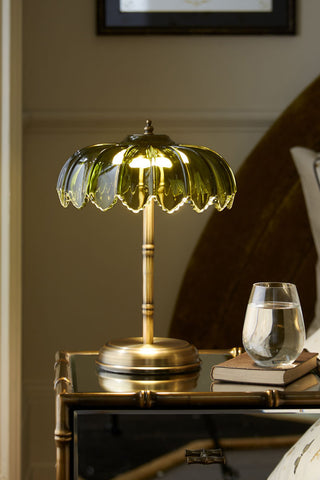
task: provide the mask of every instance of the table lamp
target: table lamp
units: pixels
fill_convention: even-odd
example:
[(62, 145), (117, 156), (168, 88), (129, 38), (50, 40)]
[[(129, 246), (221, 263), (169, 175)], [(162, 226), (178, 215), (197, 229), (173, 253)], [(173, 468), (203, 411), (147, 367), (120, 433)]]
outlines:
[(219, 211), (232, 206), (236, 190), (235, 178), (231, 169), (225, 160), (217, 153), (205, 147), (175, 144), (167, 135), (154, 135), (151, 121), (147, 120), (143, 134), (132, 134), (120, 143), (99, 144), (86, 147), (76, 152), (67, 160), (60, 173), (57, 184), (57, 191), (62, 206), (67, 207), (70, 202), (80, 210), (89, 200), (102, 211), (110, 209), (119, 199), (130, 211), (137, 213), (143, 210), (143, 301), (142, 306), (143, 328), (142, 337), (134, 337), (108, 341), (100, 350), (97, 363), (101, 369), (115, 373), (163, 375), (189, 372), (198, 369), (200, 362), (197, 349), (188, 342), (178, 339), (154, 337), (153, 316), (154, 312), (153, 291), (154, 261), (154, 202), (158, 203), (162, 210), (172, 214), (188, 201), (196, 212), (202, 212), (213, 204)]

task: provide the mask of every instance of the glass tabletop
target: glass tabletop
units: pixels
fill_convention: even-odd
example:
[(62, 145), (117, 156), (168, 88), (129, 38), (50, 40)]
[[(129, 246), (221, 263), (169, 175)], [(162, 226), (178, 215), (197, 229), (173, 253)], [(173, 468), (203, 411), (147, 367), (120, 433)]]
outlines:
[(211, 378), (211, 371), (214, 366), (233, 357), (234, 353), (234, 349), (229, 351), (200, 351), (201, 366), (199, 370), (192, 373), (166, 376), (155, 376), (115, 374), (110, 372), (102, 371), (96, 364), (98, 352), (79, 352), (70, 354), (71, 378), (73, 392), (80, 393), (100, 393), (104, 392), (115, 393), (120, 393), (135, 392), (143, 390), (147, 390), (161, 392), (199, 392), (203, 393), (208, 392), (259, 392), (274, 389), (282, 391), (294, 392), (311, 391), (320, 391), (320, 377), (315, 373), (310, 373), (304, 376), (292, 383), (284, 387), (265, 385), (218, 382), (213, 382)]
[[(294, 434), (300, 434), (319, 416), (320, 398), (320, 378), (314, 372), (287, 386), (283, 393), (280, 387), (212, 382), (211, 371), (214, 366), (236, 355), (240, 349), (223, 350), (200, 351), (201, 367), (198, 371), (184, 375), (161, 377), (132, 376), (102, 372), (97, 365), (98, 352), (57, 352), (55, 365), (56, 427), (55, 431), (61, 472), (66, 469), (64, 451), (72, 437), (74, 442), (72, 447), (75, 454), (71, 462), (72, 479), (77, 479), (80, 473), (85, 479), (89, 469), (97, 473), (96, 479), (105, 478), (114, 478), (113, 471), (119, 473), (119, 464), (126, 472), (136, 467), (139, 451), (144, 452), (144, 463), (146, 447), (152, 445), (151, 459), (196, 439), (208, 435), (207, 426), (213, 422), (226, 433), (227, 424), (234, 431), (245, 433), (250, 421), (256, 435), (258, 430), (258, 419), (261, 424), (261, 434), (265, 435), (272, 423), (281, 420), (281, 433), (285, 432), (283, 425), (284, 420), (289, 428), (294, 424)], [(119, 461), (117, 454), (122, 451), (133, 453), (127, 457), (128, 464)], [(128, 438), (125, 446), (120, 444), (119, 425)], [(159, 432), (159, 439), (165, 438), (165, 450), (155, 440), (155, 432)], [(291, 422), (292, 417), (299, 418), (298, 422)], [(270, 433), (278, 431), (278, 423)], [(138, 443), (136, 432), (143, 444)], [(131, 452), (132, 445), (138, 448)], [(149, 432), (153, 440), (149, 440)], [(104, 454), (107, 447), (108, 455)]]

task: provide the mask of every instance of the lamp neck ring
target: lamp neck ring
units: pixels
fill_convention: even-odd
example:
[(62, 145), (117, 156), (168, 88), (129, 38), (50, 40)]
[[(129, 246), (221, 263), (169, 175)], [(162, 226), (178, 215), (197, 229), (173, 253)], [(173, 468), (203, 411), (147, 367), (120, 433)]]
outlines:
[(133, 134), (126, 137), (119, 145), (126, 147), (133, 145), (143, 145), (156, 146), (160, 147), (161, 146), (165, 146), (176, 145), (174, 141), (170, 137), (166, 135), (157, 135), (150, 133), (152, 134)]
[(156, 135), (152, 133), (154, 129), (152, 125), (152, 120), (146, 120), (146, 124), (144, 128), (144, 134), (133, 134), (126, 137), (119, 145), (127, 147), (131, 145), (145, 145), (158, 147), (165, 146), (175, 145), (175, 142), (171, 140), (169, 136), (165, 135)]

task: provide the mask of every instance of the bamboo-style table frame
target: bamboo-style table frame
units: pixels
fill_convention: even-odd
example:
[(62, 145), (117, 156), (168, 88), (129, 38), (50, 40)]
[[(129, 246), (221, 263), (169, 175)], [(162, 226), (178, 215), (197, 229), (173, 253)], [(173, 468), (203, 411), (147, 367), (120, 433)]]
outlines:
[[(243, 413), (320, 413), (320, 391), (304, 391), (300, 392), (288, 391), (280, 391), (273, 387), (267, 390), (256, 392), (198, 392), (194, 391), (180, 392), (140, 390), (126, 393), (94, 392), (78, 392), (73, 383), (73, 375), (71, 361), (73, 355), (94, 355), (98, 356), (98, 352), (60, 352), (56, 353), (54, 386), (56, 403), (56, 422), (54, 435), (56, 447), (56, 480), (72, 480), (74, 447), (74, 412), (82, 410), (98, 411), (121, 410), (139, 411), (144, 410), (171, 411), (176, 409), (194, 413), (206, 411), (212, 413), (225, 411)], [(214, 353), (229, 352), (233, 357), (238, 349), (233, 349), (229, 351), (200, 351), (200, 353)]]

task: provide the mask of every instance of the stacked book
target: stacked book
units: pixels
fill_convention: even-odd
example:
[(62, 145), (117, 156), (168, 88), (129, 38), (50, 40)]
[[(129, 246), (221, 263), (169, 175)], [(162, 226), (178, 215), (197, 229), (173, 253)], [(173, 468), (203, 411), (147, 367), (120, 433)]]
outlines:
[(317, 376), (311, 374), (306, 375), (317, 367), (317, 353), (312, 353), (304, 350), (292, 365), (277, 367), (263, 367), (256, 365), (249, 355), (246, 353), (241, 354), (231, 359), (212, 367), (211, 374), (211, 379), (213, 380), (212, 391), (245, 390), (250, 384), (250, 390), (259, 389), (263, 389), (262, 385), (266, 388), (271, 388), (271, 386), (277, 386), (277, 388), (285, 388), (289, 385), (298, 390), (305, 390), (319, 384)]

